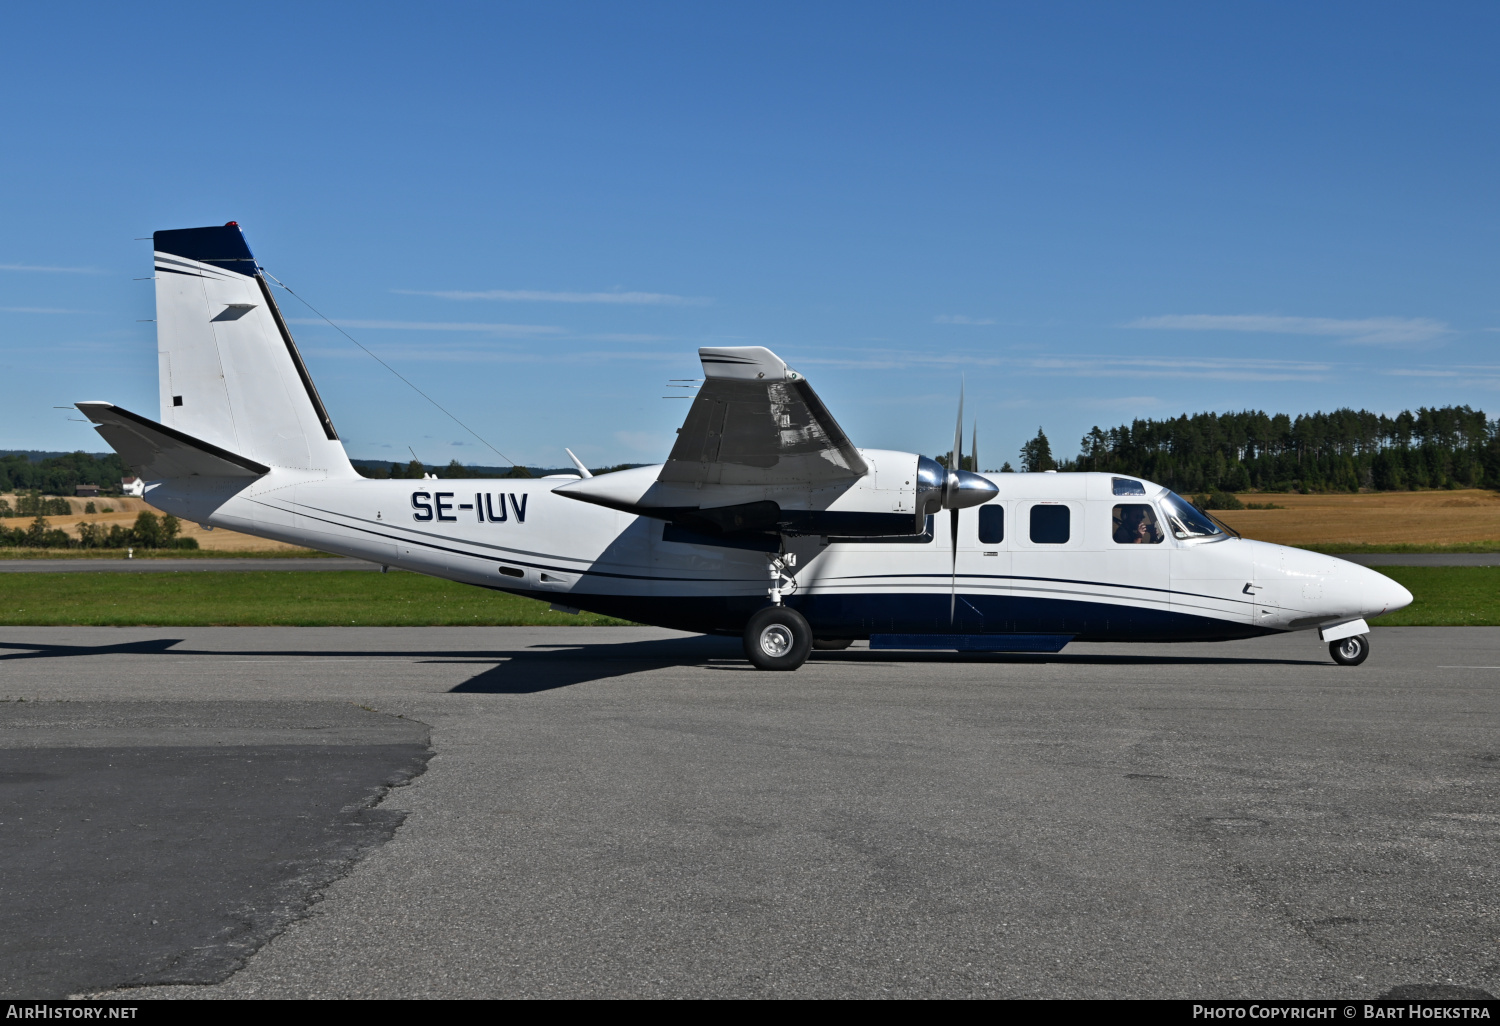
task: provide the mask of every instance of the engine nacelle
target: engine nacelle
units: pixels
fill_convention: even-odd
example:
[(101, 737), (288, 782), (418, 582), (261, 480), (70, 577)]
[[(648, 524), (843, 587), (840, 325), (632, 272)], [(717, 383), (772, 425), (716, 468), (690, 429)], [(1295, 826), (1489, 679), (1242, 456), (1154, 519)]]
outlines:
[(935, 511), (977, 505), (998, 493), (994, 485), (980, 475), (962, 471), (950, 472), (931, 459), (916, 454), (881, 450), (858, 450), (869, 470), (858, 478), (827, 485), (690, 484), (660, 481), (660, 466), (643, 467), (571, 482), (554, 488), (556, 494), (670, 522), (709, 534), (768, 533), (854, 537), (897, 537), (924, 533), (926, 517)]

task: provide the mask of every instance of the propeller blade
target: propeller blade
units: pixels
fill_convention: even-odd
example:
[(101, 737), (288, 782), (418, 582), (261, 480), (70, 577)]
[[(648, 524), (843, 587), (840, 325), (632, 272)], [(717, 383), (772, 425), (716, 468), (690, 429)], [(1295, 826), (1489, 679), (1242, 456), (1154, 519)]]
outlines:
[(973, 430), (970, 455), (973, 462), (973, 468), (976, 473), (981, 472), (981, 468), (977, 454), (977, 416), (973, 424)]
[(950, 514), (952, 565), (950, 579), (950, 627), (955, 623), (956, 611), (956, 568), (960, 509), (951, 509)]
[(956, 471), (961, 469), (962, 453), (961, 449), (962, 441), (962, 428), (964, 397), (964, 386), (962, 376), (958, 409), (958, 417), (955, 432), (953, 448), (950, 454), (950, 471)]

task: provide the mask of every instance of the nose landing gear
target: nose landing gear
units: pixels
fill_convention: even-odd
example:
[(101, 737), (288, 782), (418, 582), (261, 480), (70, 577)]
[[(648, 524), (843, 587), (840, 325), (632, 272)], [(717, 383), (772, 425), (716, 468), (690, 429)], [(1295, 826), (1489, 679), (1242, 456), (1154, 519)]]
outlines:
[(1356, 635), (1350, 637), (1330, 642), (1329, 647), (1330, 654), (1336, 663), (1346, 666), (1356, 666), (1364, 662), (1369, 654), (1370, 648), (1368, 635)]

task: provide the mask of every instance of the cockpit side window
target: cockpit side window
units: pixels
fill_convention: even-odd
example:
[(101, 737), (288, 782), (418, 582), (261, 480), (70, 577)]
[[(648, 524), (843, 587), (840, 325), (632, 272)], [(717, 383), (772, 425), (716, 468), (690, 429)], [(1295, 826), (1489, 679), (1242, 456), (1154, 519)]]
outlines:
[(1164, 535), (1154, 509), (1148, 504), (1118, 504), (1113, 507), (1112, 520), (1112, 538), (1116, 544), (1158, 544), (1164, 540)]
[(1180, 539), (1211, 537), (1224, 538), (1224, 532), (1206, 516), (1195, 507), (1174, 492), (1168, 491), (1161, 498), (1162, 507), (1168, 526), (1176, 537)]
[(1147, 493), (1144, 484), (1140, 481), (1126, 478), (1112, 477), (1113, 492), (1114, 496), (1143, 496)]

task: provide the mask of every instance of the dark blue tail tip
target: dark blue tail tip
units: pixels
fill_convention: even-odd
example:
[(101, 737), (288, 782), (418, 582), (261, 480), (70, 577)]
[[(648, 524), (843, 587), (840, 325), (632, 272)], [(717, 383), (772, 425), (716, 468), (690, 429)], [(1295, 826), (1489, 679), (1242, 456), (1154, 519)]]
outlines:
[(207, 264), (224, 270), (254, 277), (258, 268), (237, 222), (232, 221), (224, 225), (185, 229), (158, 231), (153, 234), (154, 250)]

